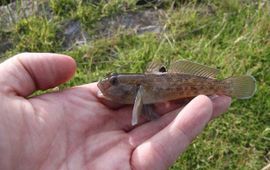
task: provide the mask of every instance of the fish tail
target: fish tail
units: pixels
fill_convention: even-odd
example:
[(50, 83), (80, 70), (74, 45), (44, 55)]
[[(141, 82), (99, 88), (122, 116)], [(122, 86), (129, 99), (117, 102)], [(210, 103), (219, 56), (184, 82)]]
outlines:
[(239, 99), (248, 99), (252, 97), (255, 94), (256, 90), (256, 79), (252, 76), (237, 76), (235, 77), (231, 77), (224, 80), (223, 80), (224, 82), (229, 84), (230, 88), (230, 95)]

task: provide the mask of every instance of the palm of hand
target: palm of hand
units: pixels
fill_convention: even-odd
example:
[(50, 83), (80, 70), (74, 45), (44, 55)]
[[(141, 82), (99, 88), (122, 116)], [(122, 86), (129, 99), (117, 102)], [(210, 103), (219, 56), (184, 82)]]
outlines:
[[(31, 58), (24, 56), (29, 54), (25, 54), (2, 64), (0, 68), (0, 73), (5, 68), (7, 76), (16, 75), (8, 81), (4, 81), (0, 79), (3, 88), (0, 93), (3, 99), (0, 108), (0, 137), (1, 141), (0, 146), (1, 155), (0, 164), (1, 169), (109, 169), (165, 169), (172, 164), (177, 157), (186, 147), (212, 117), (226, 110), (229, 104), (229, 98), (219, 98), (212, 101), (208, 98), (204, 96), (199, 96), (190, 103), (194, 104), (186, 107), (181, 111), (181, 115), (176, 117), (177, 111), (162, 116), (159, 120), (150, 122), (134, 128), (130, 125), (131, 115), (131, 107), (124, 107), (114, 110), (101, 103), (96, 96), (97, 88), (95, 83), (87, 85), (76, 87), (60, 92), (43, 95), (26, 99), (25, 97), (32, 93), (35, 89), (47, 89), (63, 82), (70, 78), (75, 69), (73, 61), (66, 57), (59, 57), (51, 55), (45, 59), (40, 57), (33, 62), (37, 65), (33, 65)], [(40, 73), (44, 74), (45, 78), (39, 78)], [(59, 69), (59, 64), (64, 65), (63, 62), (67, 64)], [(49, 64), (50, 59), (55, 64)], [(15, 66), (18, 70), (14, 71)], [(52, 70), (54, 74), (50, 74)], [(50, 82), (46, 77), (49, 77)], [(15, 65), (14, 67), (8, 65)]]

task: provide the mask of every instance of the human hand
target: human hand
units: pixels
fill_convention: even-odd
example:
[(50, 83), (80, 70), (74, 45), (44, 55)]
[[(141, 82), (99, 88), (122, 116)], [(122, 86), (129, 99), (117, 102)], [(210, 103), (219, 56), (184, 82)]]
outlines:
[[(63, 55), (25, 53), (16, 56), (0, 64), (0, 94), (1, 98), (0, 109), (0, 169), (91, 169), (167, 169), (187, 147), (211, 119), (219, 115), (229, 107), (231, 101), (229, 97), (217, 97), (211, 100), (207, 97), (202, 95), (195, 98), (182, 109), (176, 110), (164, 115), (159, 119), (151, 122), (143, 122), (138, 126), (134, 127), (130, 126), (131, 114), (131, 106), (126, 106), (116, 109), (110, 107), (111, 103), (103, 104), (97, 96), (98, 89), (96, 83), (75, 87), (58, 92), (45, 94), (33, 97), (29, 97), (35, 90), (52, 88), (70, 79), (75, 71), (75, 62), (69, 57)], [(162, 113), (172, 110), (173, 106), (157, 109)]]

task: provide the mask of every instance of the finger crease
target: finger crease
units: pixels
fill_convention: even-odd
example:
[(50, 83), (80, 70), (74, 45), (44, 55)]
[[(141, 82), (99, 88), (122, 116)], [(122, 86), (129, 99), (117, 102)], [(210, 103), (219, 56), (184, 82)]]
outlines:
[(22, 67), (28, 74), (32, 80), (33, 83), (32, 84), (34, 87), (34, 89), (38, 89), (38, 85), (37, 80), (35, 76), (31, 70), (26, 67), (24, 63), (23, 63), (19, 57), (16, 58), (18, 62)]

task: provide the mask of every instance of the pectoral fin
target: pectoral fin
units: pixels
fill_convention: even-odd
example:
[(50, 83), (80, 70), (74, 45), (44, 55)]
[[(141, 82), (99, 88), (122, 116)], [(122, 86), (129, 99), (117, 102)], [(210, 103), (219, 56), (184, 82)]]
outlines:
[(145, 104), (147, 105), (143, 105), (143, 112), (145, 117), (149, 120), (154, 120), (159, 118), (160, 117), (153, 109), (153, 105), (151, 104)]
[(195, 63), (188, 61), (179, 61), (172, 64), (171, 65), (168, 71), (168, 72), (173, 73), (182, 73), (194, 75), (208, 78), (212, 78), (214, 79), (219, 72), (219, 70), (214, 68), (210, 68), (210, 67)]
[(139, 117), (143, 111), (143, 87), (141, 86), (139, 86), (139, 89), (138, 89), (134, 104), (134, 106), (132, 112), (132, 120), (131, 122), (132, 126), (136, 126), (134, 125), (138, 124)]

